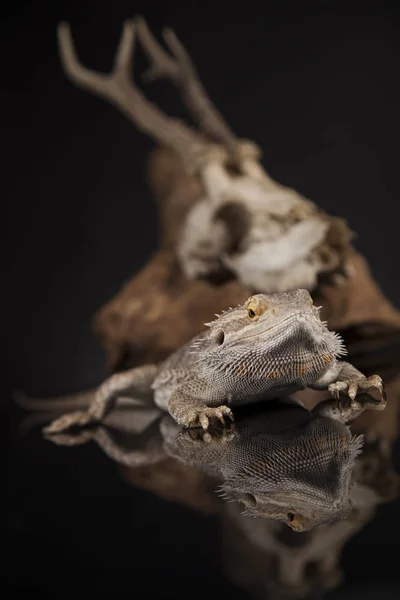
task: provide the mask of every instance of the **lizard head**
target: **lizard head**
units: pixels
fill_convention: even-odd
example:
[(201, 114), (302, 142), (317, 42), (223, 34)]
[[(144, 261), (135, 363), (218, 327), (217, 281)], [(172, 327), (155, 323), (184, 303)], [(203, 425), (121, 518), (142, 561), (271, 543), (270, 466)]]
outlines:
[(225, 311), (215, 320), (206, 324), (210, 329), (198, 349), (210, 366), (218, 367), (222, 364), (234, 373), (241, 366), (244, 375), (257, 365), (257, 361), (268, 355), (276, 365), (279, 360), (288, 361), (299, 356), (302, 351), (305, 357), (303, 362), (307, 363), (307, 356), (317, 356), (327, 364), (345, 352), (341, 338), (335, 333), (328, 330), (326, 322), (321, 321), (319, 312), (320, 308), (315, 306), (309, 292), (304, 289), (289, 291), (290, 292), (252, 295), (243, 305)]
[(314, 505), (312, 501), (308, 502), (302, 502), (297, 498), (291, 498), (290, 494), (272, 496), (266, 499), (259, 495), (249, 492), (239, 495), (236, 499), (243, 503), (245, 507), (244, 515), (254, 517), (270, 518), (285, 523), (295, 532), (305, 532), (324, 524), (335, 522), (348, 517), (352, 511), (352, 506), (349, 499), (347, 503), (330, 510)]
[(234, 465), (229, 466), (226, 460), (225, 467), (227, 476), (221, 487), (224, 497), (238, 501), (244, 505), (244, 514), (251, 517), (271, 518), (286, 523), (293, 531), (300, 532), (307, 531), (317, 526), (346, 518), (353, 511), (350, 496), (355, 460), (362, 450), (363, 436), (353, 436), (346, 425), (324, 418), (318, 418), (293, 434), (277, 435), (258, 433), (248, 439), (241, 457), (237, 454)]

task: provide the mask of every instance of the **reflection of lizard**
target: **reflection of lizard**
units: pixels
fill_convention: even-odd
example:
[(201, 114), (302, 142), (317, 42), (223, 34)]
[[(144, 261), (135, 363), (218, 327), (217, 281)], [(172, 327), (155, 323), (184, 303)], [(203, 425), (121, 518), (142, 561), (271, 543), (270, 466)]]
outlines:
[[(93, 439), (111, 459), (120, 464), (132, 467), (152, 465), (171, 456), (185, 465), (194, 467), (220, 482), (224, 497), (230, 500), (239, 500), (250, 516), (271, 518), (286, 523), (295, 531), (305, 531), (322, 524), (345, 518), (352, 510), (350, 499), (352, 474), (356, 457), (361, 451), (363, 435), (353, 435), (346, 424), (331, 417), (335, 399), (324, 400), (310, 412), (289, 398), (282, 398), (262, 408), (258, 405), (240, 410), (234, 431), (213, 429), (214, 436), (205, 443), (202, 429), (183, 429), (167, 415), (158, 415), (151, 408), (138, 407), (123, 411), (117, 409), (107, 416), (103, 425), (70, 433), (53, 434), (47, 437), (58, 445), (79, 445)], [(364, 393), (358, 400), (363, 410), (374, 404), (373, 399)], [(374, 402), (379, 407), (379, 399)]]
[[(264, 452), (265, 463), (255, 460), (258, 445), (257, 430), (265, 448), (274, 433), (279, 435), (279, 419), (284, 431), (293, 432), (299, 428), (300, 456), (306, 450), (305, 437), (313, 444), (318, 441), (306, 434), (317, 424), (326, 422), (332, 432), (346, 430), (339, 462), (346, 468), (345, 448), (354, 448), (346, 426), (326, 418), (320, 419), (322, 408), (328, 404), (335, 405), (335, 399), (324, 400), (310, 412), (282, 401), (256, 405), (237, 412), (233, 439), (219, 440), (214, 436), (210, 444), (201, 443), (202, 433), (198, 430), (181, 430), (168, 415), (163, 414), (151, 403), (146, 405), (120, 399), (98, 427), (49, 436), (51, 442), (64, 446), (76, 446), (93, 440), (109, 458), (118, 464), (122, 478), (133, 487), (145, 489), (169, 501), (177, 502), (206, 514), (218, 514), (222, 531), (222, 554), (224, 567), (229, 579), (259, 598), (271, 597), (278, 600), (296, 600), (337, 585), (341, 573), (339, 563), (343, 547), (373, 516), (377, 505), (392, 500), (397, 496), (399, 479), (393, 469), (390, 457), (390, 447), (397, 436), (396, 422), (399, 405), (399, 378), (387, 384), (388, 406), (384, 412), (368, 411), (352, 422), (352, 433), (363, 433), (365, 441), (362, 454), (356, 458), (352, 470), (350, 457), (347, 466), (352, 472), (352, 485), (350, 497), (354, 510), (348, 518), (323, 524), (299, 535), (275, 519), (254, 519), (243, 515), (241, 503), (226, 503), (213, 492), (217, 484), (230, 478), (247, 464), (254, 467), (254, 476), (241, 480), (242, 492), (251, 491), (265, 478), (265, 469), (270, 463), (268, 454)], [(326, 446), (316, 444), (317, 454), (312, 453), (310, 467), (312, 475), (318, 450), (323, 454), (335, 447), (327, 440)], [(32, 425), (50, 421), (50, 414), (36, 413), (27, 417)], [(276, 474), (286, 467), (275, 455), (273, 466)], [(357, 399), (366, 407), (370, 400), (366, 394)], [(285, 444), (278, 450), (281, 457), (286, 459)], [(304, 468), (297, 483), (307, 479)], [(304, 397), (305, 405), (314, 404), (314, 400)], [(341, 402), (349, 404), (350, 398), (343, 398)], [(304, 391), (305, 395), (314, 396), (314, 392)], [(290, 499), (295, 501), (293, 488)], [(294, 462), (295, 471), (300, 460)], [(231, 494), (237, 496), (231, 485)], [(253, 433), (249, 428), (251, 418)], [(267, 511), (263, 516), (272, 517)]]
[[(117, 397), (131, 395), (138, 397), (154, 392), (154, 400), (157, 406), (168, 411), (179, 424), (186, 426), (200, 426), (206, 431), (211, 419), (233, 418), (231, 408), (264, 399), (292, 393), (305, 387), (328, 390), (338, 397), (340, 392), (347, 393), (352, 401), (341, 420), (348, 419), (348, 410), (354, 415), (361, 407), (355, 398), (358, 393), (373, 388), (383, 391), (382, 379), (375, 374), (367, 378), (350, 364), (336, 359), (346, 352), (338, 335), (328, 330), (312, 300), (308, 290), (296, 290), (291, 292), (272, 294), (261, 294), (250, 297), (244, 305), (226, 311), (209, 325), (209, 329), (178, 350), (159, 366), (148, 365), (113, 375), (97, 388), (88, 410), (67, 414), (53, 422), (47, 429), (47, 433), (62, 432), (73, 425), (82, 426), (102, 420)], [(379, 407), (383, 409), (386, 403), (382, 402)]]

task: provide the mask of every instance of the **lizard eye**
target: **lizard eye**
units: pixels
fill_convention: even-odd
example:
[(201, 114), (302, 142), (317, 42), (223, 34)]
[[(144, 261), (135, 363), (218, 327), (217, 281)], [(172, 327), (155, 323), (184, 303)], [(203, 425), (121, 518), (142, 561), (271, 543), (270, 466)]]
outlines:
[(292, 512), (291, 511), (287, 513), (287, 517), (289, 522), (292, 523), (295, 521), (296, 517), (296, 515)]
[(263, 314), (268, 308), (268, 307), (265, 301), (261, 300), (257, 297), (253, 297), (248, 300), (246, 305), (247, 309), (247, 315), (250, 320), (255, 320)]
[(247, 306), (247, 314), (249, 318), (249, 319), (254, 320), (262, 314), (266, 309), (266, 307), (257, 302), (251, 301)]

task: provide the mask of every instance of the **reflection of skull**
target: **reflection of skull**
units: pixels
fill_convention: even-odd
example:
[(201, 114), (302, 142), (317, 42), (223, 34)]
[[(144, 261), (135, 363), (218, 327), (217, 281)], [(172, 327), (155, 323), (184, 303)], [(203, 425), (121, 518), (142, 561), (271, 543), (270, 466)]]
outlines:
[(377, 504), (392, 500), (398, 496), (399, 484), (399, 477), (393, 470), (390, 449), (385, 450), (378, 441), (374, 443), (367, 443), (355, 464), (351, 494), (351, 501), (354, 509), (347, 519), (323, 525), (300, 535), (292, 531), (284, 524), (266, 519), (255, 519), (243, 516), (241, 504), (227, 504), (223, 527), (225, 566), (229, 578), (239, 585), (248, 589), (260, 591), (258, 598), (266, 594), (278, 600), (299, 600), (311, 594), (324, 593), (340, 584), (342, 577), (339, 560), (344, 546), (374, 516)]
[(260, 597), (269, 597), (279, 600), (299, 600), (312, 594), (325, 593), (339, 585), (342, 579), (342, 575), (339, 562), (343, 546), (362, 526), (364, 522), (370, 518), (370, 514), (356, 514), (346, 520), (322, 526), (301, 534), (294, 533), (283, 524), (275, 521), (245, 517), (241, 514), (236, 504), (228, 505), (228, 510), (223, 521), (224, 555), (225, 568), (229, 579)]

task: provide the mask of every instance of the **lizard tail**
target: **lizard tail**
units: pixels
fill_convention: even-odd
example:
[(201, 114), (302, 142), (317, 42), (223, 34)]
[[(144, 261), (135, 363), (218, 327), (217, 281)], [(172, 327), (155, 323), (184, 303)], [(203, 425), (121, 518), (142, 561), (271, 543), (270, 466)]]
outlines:
[(62, 410), (69, 411), (88, 407), (95, 397), (96, 388), (95, 388), (74, 394), (44, 399), (27, 397), (23, 392), (19, 391), (14, 392), (13, 397), (14, 402), (19, 406), (27, 410), (34, 411)]

